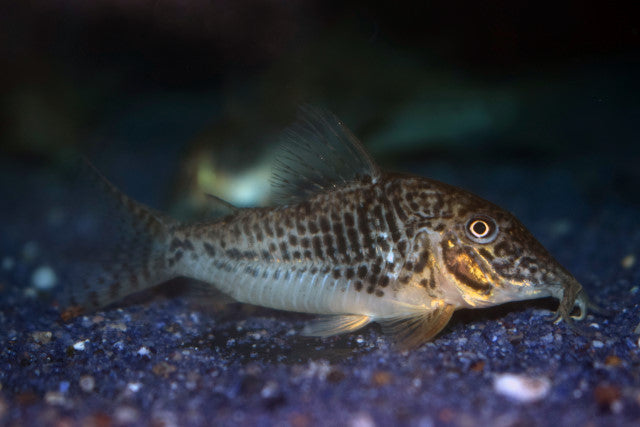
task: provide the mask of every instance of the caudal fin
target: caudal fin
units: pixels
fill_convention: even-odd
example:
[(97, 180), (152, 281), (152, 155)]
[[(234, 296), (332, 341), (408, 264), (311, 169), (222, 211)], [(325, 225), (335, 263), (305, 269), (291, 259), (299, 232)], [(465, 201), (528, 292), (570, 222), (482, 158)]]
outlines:
[(126, 296), (146, 289), (171, 278), (171, 273), (166, 265), (166, 249), (173, 220), (130, 198), (120, 191), (98, 172), (88, 161), (84, 160), (82, 165), (84, 180), (90, 182), (78, 201), (73, 213), (76, 217), (74, 224), (74, 237), (67, 239), (65, 254), (66, 306), (65, 317), (101, 308)]

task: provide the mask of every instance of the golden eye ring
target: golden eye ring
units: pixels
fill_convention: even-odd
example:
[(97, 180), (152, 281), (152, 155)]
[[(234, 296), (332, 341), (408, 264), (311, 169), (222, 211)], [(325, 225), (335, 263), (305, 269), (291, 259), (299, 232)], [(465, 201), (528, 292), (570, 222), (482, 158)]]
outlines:
[(484, 244), (492, 242), (497, 235), (498, 227), (495, 221), (491, 218), (484, 216), (475, 216), (468, 220), (465, 229), (468, 238), (475, 242)]

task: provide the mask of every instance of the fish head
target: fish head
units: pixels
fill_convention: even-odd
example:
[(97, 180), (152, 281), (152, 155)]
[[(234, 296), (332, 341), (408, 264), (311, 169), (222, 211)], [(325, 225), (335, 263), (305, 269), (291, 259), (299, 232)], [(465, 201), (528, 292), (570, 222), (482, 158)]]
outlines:
[(587, 297), (580, 284), (543, 246), (524, 226), (515, 216), (501, 208), (474, 195), (460, 190), (451, 201), (447, 227), (439, 233), (443, 274), (450, 287), (456, 289), (465, 305), (471, 307), (486, 307), (512, 301), (525, 300), (550, 296), (560, 300), (557, 316), (571, 324), (571, 313), (576, 305), (580, 308), (580, 320), (586, 315)]

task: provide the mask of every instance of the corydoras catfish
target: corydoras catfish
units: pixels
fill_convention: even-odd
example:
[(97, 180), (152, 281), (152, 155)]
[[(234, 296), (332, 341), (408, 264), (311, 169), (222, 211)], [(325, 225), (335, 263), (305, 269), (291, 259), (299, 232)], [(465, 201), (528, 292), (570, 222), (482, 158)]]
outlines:
[(302, 331), (307, 335), (323, 337), (355, 331), (374, 321), (406, 347), (414, 347), (431, 339), (446, 326), (456, 309), (488, 307), (508, 302), (552, 296), (559, 300), (558, 318), (571, 323), (571, 311), (578, 305), (581, 319), (585, 318), (588, 298), (577, 280), (563, 268), (511, 213), (471, 193), (432, 179), (380, 170), (359, 141), (339, 119), (324, 110), (302, 107), (299, 120), (285, 132), (283, 147), (275, 165), (273, 181), (279, 202), (272, 207), (238, 208), (212, 196), (213, 201), (229, 209), (229, 215), (198, 223), (180, 223), (127, 197), (102, 177), (101, 184), (119, 207), (120, 221), (132, 231), (121, 236), (116, 254), (71, 290), (71, 304), (75, 312), (100, 308), (124, 297), (179, 276), (195, 279), (239, 302), (283, 310), (321, 315)]

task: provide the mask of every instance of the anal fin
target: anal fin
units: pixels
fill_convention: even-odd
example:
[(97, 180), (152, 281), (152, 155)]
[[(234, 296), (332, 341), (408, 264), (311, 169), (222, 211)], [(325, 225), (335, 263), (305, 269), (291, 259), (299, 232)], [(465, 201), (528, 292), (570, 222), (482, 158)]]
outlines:
[(302, 335), (306, 336), (327, 337), (354, 331), (366, 326), (372, 319), (368, 315), (349, 314), (345, 315), (328, 315), (322, 316), (308, 324), (302, 331)]
[(380, 321), (384, 333), (392, 336), (401, 349), (413, 349), (430, 340), (436, 336), (446, 325), (449, 321), (455, 309), (454, 305), (445, 304), (433, 310), (424, 312), (411, 317), (393, 318), (381, 320)]

